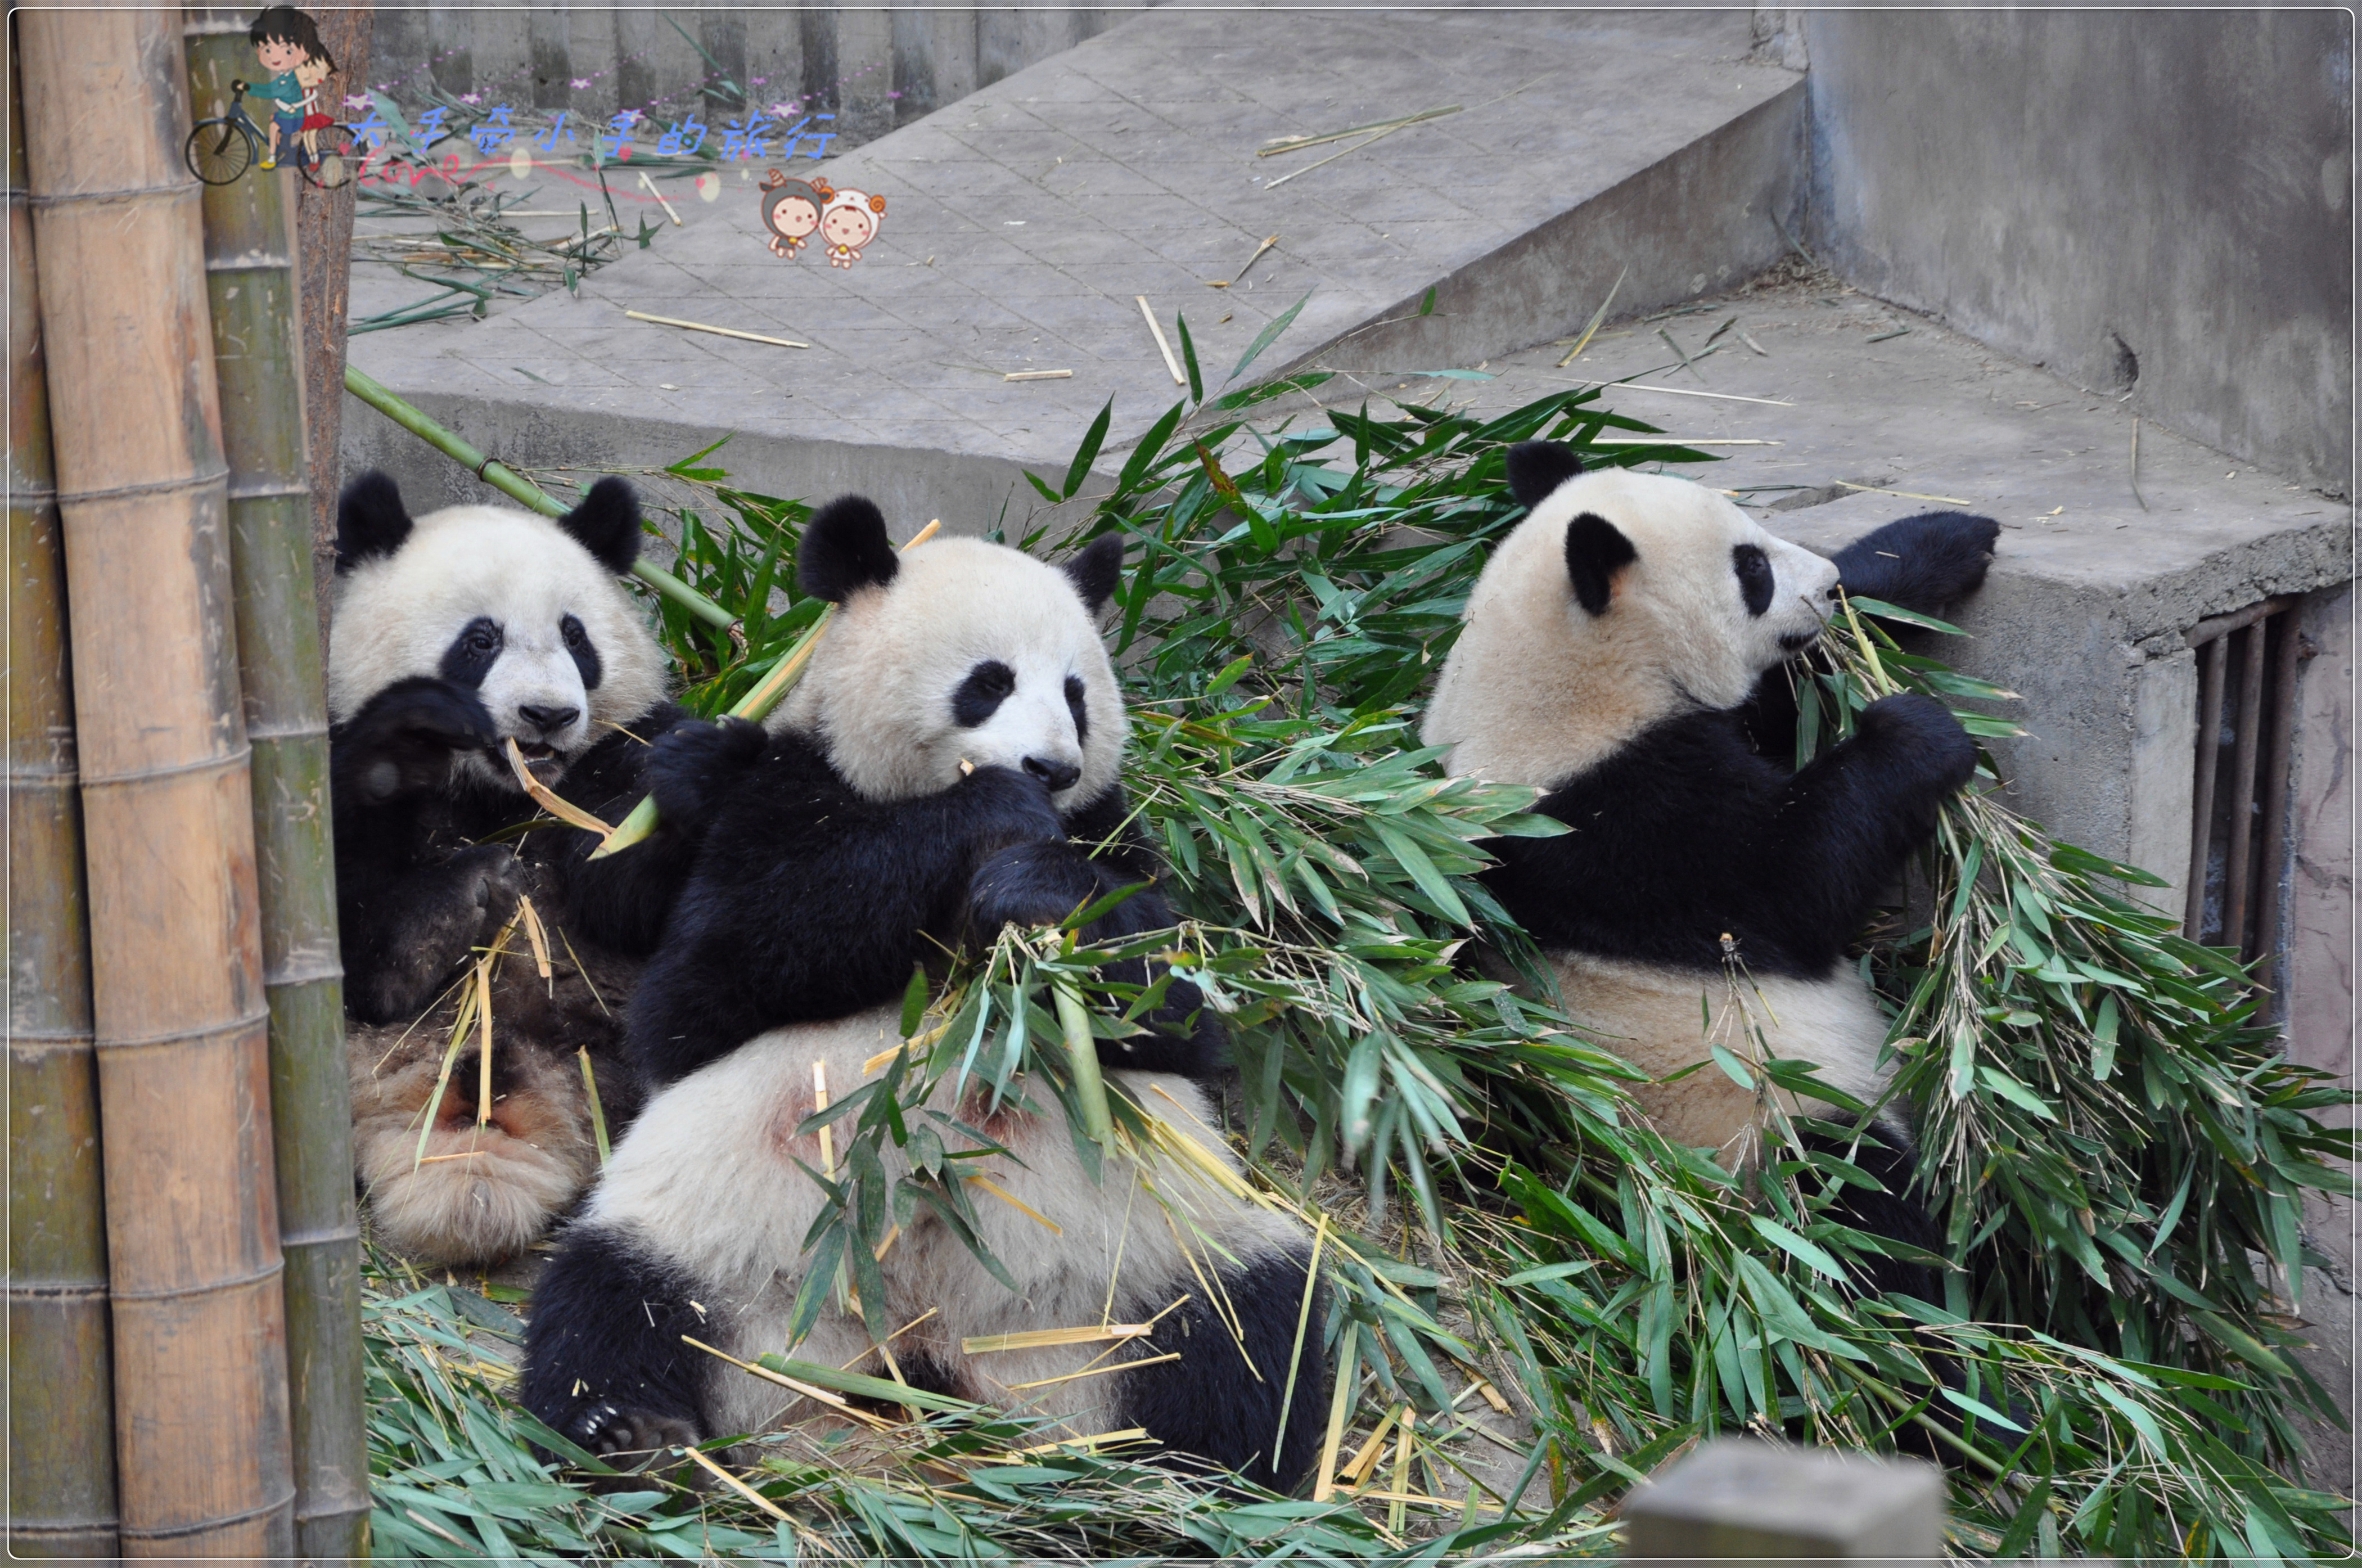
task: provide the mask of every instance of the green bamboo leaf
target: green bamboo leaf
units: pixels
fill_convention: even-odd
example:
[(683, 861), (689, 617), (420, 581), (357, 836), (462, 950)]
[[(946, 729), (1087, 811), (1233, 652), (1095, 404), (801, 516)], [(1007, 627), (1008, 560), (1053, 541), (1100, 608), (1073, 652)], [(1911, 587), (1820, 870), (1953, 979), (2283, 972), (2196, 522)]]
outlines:
[(1373, 818), (1368, 826), (1413, 881), (1454, 924), (1464, 927), (1473, 923), (1463, 903), (1440, 874), (1427, 856), (1408, 835), (1391, 823)]
[(1225, 384), (1238, 377), (1290, 326), (1312, 295), (1308, 290), (1306, 294), (1264, 327), (1251, 343), (1247, 349), (1225, 381)]
[(1749, 1215), (1749, 1223), (1759, 1234), (1832, 1280), (1844, 1284), (1849, 1278), (1847, 1272), (1825, 1248), (1761, 1215)]
[(1070, 499), (1078, 492), (1107, 436), (1111, 422), (1112, 400), (1110, 396), (1087, 431), (1069, 465), (1059, 493), (1049, 498), (1054, 502)]

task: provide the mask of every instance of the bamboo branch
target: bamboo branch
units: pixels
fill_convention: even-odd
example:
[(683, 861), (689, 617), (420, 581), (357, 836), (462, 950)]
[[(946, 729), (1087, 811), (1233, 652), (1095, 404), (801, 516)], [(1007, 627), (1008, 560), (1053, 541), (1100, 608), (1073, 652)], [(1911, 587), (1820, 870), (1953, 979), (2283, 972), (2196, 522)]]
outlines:
[[(488, 484), (540, 514), (554, 518), (563, 516), (569, 509), (508, 466), (486, 455), (349, 363), (345, 370), (346, 391), (464, 466)], [(737, 618), (671, 574), (641, 558), (633, 564), (630, 573), (708, 624), (726, 632), (736, 625)]]

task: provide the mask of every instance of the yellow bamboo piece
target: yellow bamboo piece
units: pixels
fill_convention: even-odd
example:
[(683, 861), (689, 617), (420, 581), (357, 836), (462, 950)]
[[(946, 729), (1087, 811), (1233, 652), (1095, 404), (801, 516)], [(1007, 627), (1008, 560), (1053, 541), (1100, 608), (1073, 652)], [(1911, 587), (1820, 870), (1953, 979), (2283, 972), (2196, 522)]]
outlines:
[(1088, 1367), (1076, 1372), (1034, 1380), (1005, 1385), (1011, 1391), (1028, 1390), (1181, 1359), (1181, 1353), (1173, 1352), (1140, 1359)]
[(961, 1349), (966, 1355), (1147, 1338), (1153, 1331), (1150, 1322), (1065, 1328), (963, 1338)]
[(1072, 378), (1075, 372), (1070, 369), (1008, 372), (1003, 375), (1004, 382), (1025, 382)]
[[(814, 1093), (814, 1115), (825, 1110), (830, 1103), (824, 1061), (815, 1059), (812, 1065)], [(818, 1132), (823, 1176), (833, 1182), (834, 1176), (833, 1127), (822, 1126)]]
[(1307, 1280), (1299, 1309), (1299, 1314), (1290, 1354), (1283, 1400), (1275, 1428), (1272, 1453), (1280, 1453), (1296, 1392), (1303, 1346), (1308, 1327), (1309, 1313), (1319, 1277), (1318, 1271), (1329, 1228), (1329, 1214), (1324, 1210), (1319, 1215), (1314, 1245), (1307, 1268)]
[(1055, 1234), (1063, 1235), (1063, 1228), (1043, 1215), (988, 1177), (981, 1175), (969, 1175), (963, 1179), (980, 1187), (989, 1193), (1020, 1210)]
[(1175, 385), (1187, 385), (1187, 379), (1144, 295), (1134, 296), (1142, 315), (1154, 339)]
[(1404, 1498), (1407, 1493), (1416, 1418), (1415, 1410), (1407, 1404), (1403, 1410), (1398, 1430), (1393, 1485), (1389, 1495), (1388, 1529), (1399, 1536), (1404, 1527), (1406, 1505)]
[(788, 1388), (800, 1395), (841, 1409), (849, 1409), (848, 1402), (841, 1396), (755, 1364), (743, 1361), (690, 1336), (682, 1335), (682, 1342), (695, 1349), (715, 1356), (756, 1377)]
[(521, 895), (518, 900), (518, 913), (535, 961), (537, 976), (546, 981), (553, 978), (554, 973), (544, 927), (529, 897)]
[(1342, 1472), (1343, 1479), (1357, 1486), (1374, 1465), (1382, 1449), (1385, 1438), (1392, 1430), (1399, 1414), (1399, 1410), (1390, 1410)]
[(1337, 1461), (1358, 1367), (1356, 1355), (1359, 1323), (1349, 1320), (1340, 1353), (1340, 1373), (1332, 1392), (1332, 1406), (1323, 1446), (1313, 1500), (1325, 1501), (1334, 1489)]
[(513, 772), (524, 792), (551, 815), (578, 828), (600, 834), (603, 840), (614, 832), (603, 820), (565, 800), (533, 776), (514, 737), (511, 735), (504, 740), (505, 753)]
[(681, 319), (667, 317), (627, 309), (624, 313), (628, 318), (735, 338), (795, 348), (810, 348), (808, 343)]
[(1100, 1444), (1143, 1440), (1148, 1436), (1145, 1428), (1132, 1428), (1047, 1442), (1012, 1451), (1010, 1458), (1020, 1458), (1075, 1446), (1097, 1446)]
[(689, 1458), (765, 1512), (786, 1523), (794, 1524), (791, 1517), (729, 1471), (716, 1463), (696, 1447), (688, 1445), (681, 1450)]
[(492, 1072), (493, 1052), (492, 1021), (489, 990), (491, 980), (489, 958), (480, 956), (476, 964), (476, 979), (479, 994), (483, 999), (478, 1010), (480, 1028), (480, 1077), (477, 1124), (480, 1129), (488, 1124), (492, 1099)]

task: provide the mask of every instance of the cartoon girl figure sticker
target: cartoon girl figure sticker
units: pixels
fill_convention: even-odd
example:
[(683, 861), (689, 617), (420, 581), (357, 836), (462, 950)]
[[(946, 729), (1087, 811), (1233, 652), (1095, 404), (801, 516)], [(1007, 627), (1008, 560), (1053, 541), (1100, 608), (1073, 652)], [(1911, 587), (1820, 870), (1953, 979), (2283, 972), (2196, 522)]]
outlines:
[(777, 169), (767, 174), (759, 186), (760, 217), (768, 234), (768, 248), (777, 256), (790, 259), (797, 257), (811, 235), (821, 227), (823, 208), (834, 192), (825, 183), (791, 179)]
[(886, 198), (845, 187), (832, 192), (822, 208), (820, 230), (832, 267), (849, 269), (877, 233), (886, 211)]

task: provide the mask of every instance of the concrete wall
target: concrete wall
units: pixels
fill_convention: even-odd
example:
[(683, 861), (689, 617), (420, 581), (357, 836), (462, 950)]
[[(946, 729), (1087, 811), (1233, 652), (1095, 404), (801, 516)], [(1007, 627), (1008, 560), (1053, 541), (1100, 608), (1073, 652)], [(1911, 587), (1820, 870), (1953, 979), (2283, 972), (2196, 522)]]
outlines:
[(2087, 388), (2131, 396), (2130, 406), (2208, 445), (2335, 494), (2347, 493), (2352, 456), (2352, 14), (2336, 10), (2051, 12), (2017, 8), (1961, 11), (1812, 11), (1804, 19), (1813, 103), (1813, 198), (1808, 243), (1857, 287), (1919, 310)]
[(371, 81), (403, 105), (424, 102), (430, 88), (447, 94), (483, 94), (489, 102), (603, 122), (623, 108), (635, 110), (665, 123), (694, 110), (713, 129), (740, 112), (738, 101), (715, 85), (722, 75), (746, 87), (758, 107), (783, 102), (837, 116), (835, 149), (857, 145), (1095, 35), (1144, 6), (1144, 0), (1051, 13), (1008, 8), (835, 7), (634, 8), (558, 6), (524, 9), (495, 0), (464, 0), (458, 4), (379, 7), (372, 47)]

